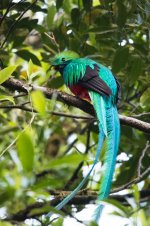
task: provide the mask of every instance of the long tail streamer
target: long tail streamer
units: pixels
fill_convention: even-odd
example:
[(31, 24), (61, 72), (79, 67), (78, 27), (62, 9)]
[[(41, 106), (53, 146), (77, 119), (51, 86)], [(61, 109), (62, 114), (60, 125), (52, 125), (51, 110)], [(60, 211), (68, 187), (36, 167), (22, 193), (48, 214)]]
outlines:
[[(99, 203), (96, 209), (93, 218), (98, 224), (104, 205), (99, 202), (107, 198), (109, 194), (113, 175), (115, 167), (117, 153), (119, 144), (120, 136), (120, 124), (116, 107), (112, 104), (111, 100), (104, 97), (99, 96), (99, 94), (95, 93), (92, 92), (92, 97), (94, 106), (96, 110), (97, 115), (99, 122), (102, 119), (101, 112), (103, 112), (103, 123), (102, 129), (108, 132), (105, 132), (106, 136), (106, 149), (104, 165), (104, 169), (103, 173), (102, 180), (99, 192), (98, 201)], [(99, 102), (100, 97), (101, 98), (101, 102), (104, 103), (99, 105), (103, 108), (100, 112), (97, 108), (97, 103), (100, 103)], [(105, 115), (107, 117), (104, 117), (104, 113)]]

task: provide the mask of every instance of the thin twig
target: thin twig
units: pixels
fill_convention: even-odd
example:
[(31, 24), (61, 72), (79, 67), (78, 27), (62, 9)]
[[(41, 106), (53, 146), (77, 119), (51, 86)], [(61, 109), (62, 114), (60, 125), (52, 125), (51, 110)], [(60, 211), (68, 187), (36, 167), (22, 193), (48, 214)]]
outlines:
[(135, 118), (140, 118), (144, 116), (150, 116), (150, 112), (145, 112), (140, 114), (134, 115), (131, 116)]
[(7, 8), (6, 11), (2, 17), (0, 21), (0, 27), (2, 23), (6, 17), (11, 7), (12, 0), (10, 0)]
[(24, 15), (37, 1), (37, 0), (34, 1), (34, 2), (30, 4), (31, 5), (27, 7), (20, 15), (17, 20), (14, 21), (14, 22), (9, 29), (4, 40), (1, 45), (0, 48), (3, 48), (4, 44), (6, 43), (11, 32), (14, 28), (15, 26), (21, 19)]
[[(24, 104), (20, 104), (22, 105), (10, 105), (0, 106), (0, 109), (17, 109), (24, 110), (24, 111), (37, 113), (35, 110), (24, 106)], [(25, 102), (25, 104), (26, 104), (26, 103)]]
[(110, 192), (112, 193), (115, 193), (123, 190), (129, 188), (134, 184), (136, 184), (140, 182), (141, 180), (142, 182), (142, 180), (150, 171), (150, 167), (149, 167), (139, 176), (141, 177), (138, 177), (129, 182), (122, 186), (116, 189), (114, 189)]
[(146, 152), (150, 146), (149, 143), (149, 141), (147, 141), (146, 144), (145, 148), (144, 148), (140, 157), (139, 160), (137, 172), (137, 177), (131, 181), (127, 183), (122, 186), (111, 191), (111, 193), (115, 193), (131, 187), (134, 184), (136, 184), (140, 182), (150, 171), (150, 167), (149, 167), (142, 173), (141, 174), (141, 169), (142, 161), (144, 157)]
[[(61, 112), (48, 112), (51, 113), (53, 115), (60, 116), (69, 117), (67, 118), (81, 119), (89, 120), (94, 119), (94, 117), (88, 116), (83, 116), (79, 115), (78, 117), (78, 115), (68, 114)], [(96, 121), (96, 118), (95, 119)]]
[(44, 33), (52, 42), (57, 48), (58, 52), (60, 52), (59, 44), (57, 42), (53, 32), (51, 32), (50, 36), (48, 33), (44, 32)]
[(9, 150), (16, 142), (19, 138), (21, 134), (25, 131), (26, 131), (27, 128), (31, 127), (32, 122), (33, 123), (35, 116), (34, 111), (32, 111), (32, 116), (28, 124), (27, 123), (27, 127), (26, 125), (25, 127), (16, 137), (4, 150), (0, 153), (0, 159), (5, 153), (5, 152)]
[(137, 173), (138, 171), (138, 177), (141, 177), (141, 171), (142, 165), (142, 161), (145, 155), (147, 150), (149, 149), (150, 145), (149, 146), (149, 141), (147, 141), (146, 144), (145, 148), (143, 150), (141, 155), (139, 159), (138, 168)]

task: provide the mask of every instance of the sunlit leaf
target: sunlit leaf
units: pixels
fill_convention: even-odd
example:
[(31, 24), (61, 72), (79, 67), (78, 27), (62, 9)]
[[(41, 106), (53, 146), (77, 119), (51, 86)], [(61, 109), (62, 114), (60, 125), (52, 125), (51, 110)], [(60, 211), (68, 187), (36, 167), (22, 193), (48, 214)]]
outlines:
[(7, 80), (12, 74), (15, 70), (17, 66), (9, 66), (1, 70), (0, 71), (0, 84), (1, 84)]
[(34, 66), (32, 60), (30, 58), (28, 65), (28, 76), (30, 76), (33, 72), (33, 68)]
[(133, 188), (134, 194), (133, 192), (135, 200), (138, 205), (140, 201), (140, 196), (139, 189), (137, 185), (134, 185)]
[(14, 225), (9, 222), (0, 221), (0, 225), (3, 226), (12, 226)]
[(52, 223), (51, 225), (54, 226), (63, 226), (63, 218), (59, 218), (59, 219)]
[(33, 106), (40, 114), (42, 116), (44, 116), (46, 113), (46, 102), (44, 94), (40, 91), (38, 90), (34, 91), (31, 93), (31, 95)]
[(5, 100), (7, 100), (13, 103), (14, 105), (15, 103), (14, 98), (12, 96), (0, 95), (0, 101)]
[(25, 131), (21, 133), (17, 142), (17, 146), (19, 157), (23, 167), (26, 171), (32, 171), (34, 164), (34, 147), (33, 140), (30, 133), (28, 132), (30, 131)]

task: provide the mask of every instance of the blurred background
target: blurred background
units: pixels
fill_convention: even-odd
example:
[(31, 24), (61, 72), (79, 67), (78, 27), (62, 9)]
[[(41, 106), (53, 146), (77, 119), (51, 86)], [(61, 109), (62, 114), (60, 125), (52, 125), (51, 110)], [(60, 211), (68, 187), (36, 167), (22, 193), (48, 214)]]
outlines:
[[(78, 226), (83, 225), (96, 225), (90, 221), (95, 206), (93, 205), (99, 188), (104, 152), (102, 152), (100, 160), (81, 194), (72, 200), (72, 205), (68, 205), (61, 211), (56, 213), (50, 222), (45, 216), (61, 199), (69, 190), (73, 190), (86, 174), (94, 158), (97, 141), (98, 128), (95, 120), (85, 112), (56, 100), (57, 96), (54, 91), (51, 99), (47, 99), (41, 91), (18, 92), (15, 84), (9, 89), (2, 83), (12, 74), (16, 81), (20, 81), (24, 84), (32, 84), (47, 87), (69, 93), (71, 93), (64, 85), (60, 74), (50, 69), (50, 58), (60, 51), (67, 50), (72, 50), (78, 53), (82, 57), (89, 57), (110, 68), (120, 82), (122, 89), (122, 96), (118, 108), (120, 114), (133, 117), (146, 122), (150, 122), (150, 55), (149, 47), (150, 41), (150, 4), (148, 0), (55, 0), (0, 0), (0, 69), (7, 68), (4, 72), (0, 71), (0, 85), (0, 124), (0, 225), (4, 226), (21, 225), (55, 226), (68, 225)], [(150, 181), (149, 177), (150, 167), (150, 153), (149, 134), (129, 126), (121, 126), (121, 139), (112, 189), (117, 192), (111, 195), (106, 203), (106, 207), (101, 220), (101, 225), (136, 226), (150, 226)]]

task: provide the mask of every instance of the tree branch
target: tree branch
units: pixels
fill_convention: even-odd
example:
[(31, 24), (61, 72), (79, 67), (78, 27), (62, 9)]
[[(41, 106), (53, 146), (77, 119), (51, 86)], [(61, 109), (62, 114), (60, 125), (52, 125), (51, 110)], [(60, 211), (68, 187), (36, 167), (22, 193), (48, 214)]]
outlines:
[[(32, 204), (25, 207), (25, 209), (21, 210), (14, 214), (4, 219), (4, 220), (9, 221), (23, 221), (30, 218), (35, 218), (42, 215), (47, 213), (48, 211), (49, 213), (48, 206), (56, 206), (63, 198), (69, 194), (69, 192), (67, 191), (59, 192), (61, 191), (53, 191), (52, 194), (53, 196), (54, 194), (55, 198), (49, 202), (37, 202)], [(85, 191), (81, 192), (77, 195), (68, 203), (70, 205), (72, 204), (77, 205), (85, 205), (93, 202), (97, 199), (98, 193), (99, 192), (87, 191), (87, 189), (85, 193)], [(117, 200), (125, 205), (129, 205), (126, 198), (133, 197), (133, 195), (131, 194), (127, 194), (125, 195), (110, 195), (110, 198), (113, 199)], [(140, 202), (144, 202), (149, 200), (150, 198), (150, 190), (143, 190), (141, 191), (140, 192)], [(43, 212), (42, 210), (43, 207)], [(39, 213), (38, 211), (39, 208)]]
[[(51, 99), (55, 93), (55, 96), (56, 94), (58, 100), (68, 105), (69, 106), (73, 106), (80, 109), (89, 114), (93, 116), (95, 116), (95, 112), (93, 106), (88, 102), (72, 95), (59, 91), (55, 89), (51, 89), (46, 87), (43, 87), (35, 85), (28, 85), (28, 84), (16, 79), (11, 78), (6, 81), (6, 82), (2, 84), (3, 86), (12, 90), (16, 90), (20, 92), (27, 93), (28, 93), (29, 89), (30, 91), (35, 90), (39, 90), (43, 92), (46, 97), (46, 98)], [(145, 122), (134, 118), (121, 115), (119, 115), (120, 121), (122, 125), (126, 125), (144, 132), (149, 133), (150, 133), (150, 123)]]

